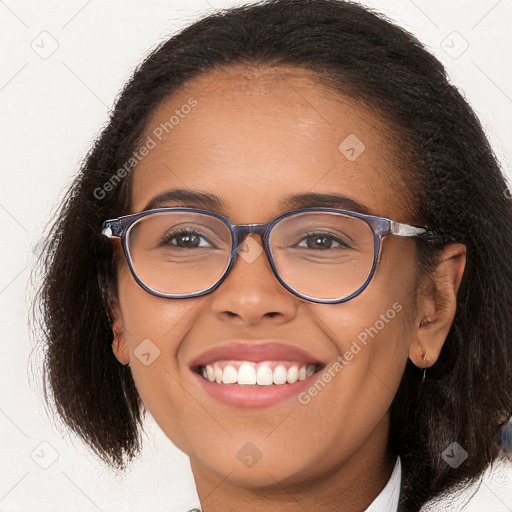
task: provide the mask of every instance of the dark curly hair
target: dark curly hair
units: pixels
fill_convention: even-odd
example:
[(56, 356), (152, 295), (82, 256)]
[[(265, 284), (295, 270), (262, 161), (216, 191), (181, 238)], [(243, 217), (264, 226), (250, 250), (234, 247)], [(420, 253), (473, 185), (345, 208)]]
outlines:
[[(128, 367), (120, 365), (113, 354), (108, 302), (116, 298), (116, 250), (100, 233), (103, 220), (129, 213), (130, 172), (119, 172), (135, 152), (152, 112), (170, 95), (190, 79), (208, 71), (236, 65), (293, 66), (313, 70), (320, 83), (373, 109), (386, 121), (397, 142), (395, 150), (410, 171), (405, 178), (413, 194), (416, 217), (436, 232), (437, 238), (419, 246), (421, 268), (427, 271), (434, 266), (438, 249), (455, 240), (467, 245), (467, 265), (459, 291), (456, 315), (437, 363), (429, 370), (426, 382), (421, 384), (422, 373), (409, 360), (391, 410), (390, 448), (401, 457), (403, 472), (400, 504), (403, 511), (416, 512), (425, 502), (447, 490), (473, 481), (497, 458), (496, 429), (512, 411), (512, 209), (505, 179), (480, 123), (470, 106), (448, 79), (442, 64), (413, 36), (365, 6), (341, 0), (271, 0), (266, 2), (217, 11), (197, 21), (158, 46), (137, 69), (119, 96), (107, 124), (88, 153), (53, 223), (40, 261), (43, 277), (32, 312), (43, 328), (45, 399), (51, 392), (53, 411), (113, 469), (124, 469), (139, 451), (145, 410)], [(440, 455), (454, 441), (467, 448), (469, 458), (455, 470)]]

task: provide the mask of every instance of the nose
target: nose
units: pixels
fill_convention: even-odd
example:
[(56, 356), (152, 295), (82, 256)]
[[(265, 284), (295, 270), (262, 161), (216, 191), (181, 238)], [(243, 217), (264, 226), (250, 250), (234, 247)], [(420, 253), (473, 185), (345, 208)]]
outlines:
[(239, 242), (234, 264), (226, 278), (217, 289), (212, 292), (212, 308), (215, 314), (227, 318), (235, 318), (244, 324), (253, 325), (270, 318), (276, 323), (284, 323), (295, 317), (300, 300), (282, 286), (274, 274), (261, 243), (261, 236), (251, 233), (243, 237), (243, 242)]

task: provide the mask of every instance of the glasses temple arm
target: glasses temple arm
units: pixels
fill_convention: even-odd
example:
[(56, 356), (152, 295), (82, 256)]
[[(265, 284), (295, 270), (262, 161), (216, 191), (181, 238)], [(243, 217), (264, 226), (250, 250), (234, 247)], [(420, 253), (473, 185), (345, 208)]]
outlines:
[(427, 228), (417, 227), (402, 223), (394, 221), (390, 221), (390, 232), (395, 235), (408, 237), (412, 237), (426, 234), (429, 230)]

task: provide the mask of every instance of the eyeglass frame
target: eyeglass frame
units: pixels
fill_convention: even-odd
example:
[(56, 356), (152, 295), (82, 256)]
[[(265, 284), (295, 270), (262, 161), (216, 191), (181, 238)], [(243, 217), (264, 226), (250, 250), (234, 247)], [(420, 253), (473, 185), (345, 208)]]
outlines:
[[(385, 236), (392, 235), (418, 238), (428, 241), (433, 233), (428, 227), (419, 227), (391, 220), (387, 218), (342, 209), (323, 207), (315, 207), (295, 209), (280, 215), (266, 223), (261, 224), (233, 224), (229, 218), (217, 213), (202, 209), (187, 207), (166, 207), (147, 210), (104, 221), (101, 230), (101, 234), (109, 238), (120, 238), (125, 256), (127, 260), (132, 275), (141, 288), (153, 295), (166, 299), (190, 298), (205, 295), (219, 287), (229, 274), (235, 262), (239, 244), (251, 233), (256, 233), (262, 237), (264, 251), (273, 273), (283, 287), (296, 296), (310, 302), (326, 304), (335, 304), (347, 302), (362, 293), (368, 286), (374, 277), (382, 248), (382, 240)], [(312, 213), (314, 212), (339, 213), (365, 221), (373, 231), (374, 239), (374, 253), (371, 269), (365, 281), (356, 291), (345, 297), (334, 299), (320, 299), (303, 294), (286, 283), (280, 275), (272, 255), (269, 244), (269, 238), (272, 228), (283, 219), (301, 213)], [(127, 236), (131, 227), (138, 221), (146, 216), (173, 211), (200, 213), (215, 217), (223, 222), (230, 229), (232, 240), (229, 264), (224, 273), (212, 286), (204, 290), (187, 294), (168, 294), (155, 290), (144, 283), (138, 276), (134, 268), (127, 240)]]

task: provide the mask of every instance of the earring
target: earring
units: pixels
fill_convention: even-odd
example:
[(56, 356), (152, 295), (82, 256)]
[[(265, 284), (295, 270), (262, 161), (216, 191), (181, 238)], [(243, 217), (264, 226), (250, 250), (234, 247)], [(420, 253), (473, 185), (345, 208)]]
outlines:
[[(426, 378), (426, 374), (427, 366), (424, 366), (423, 369), (422, 385), (425, 382)], [(420, 322), (419, 326), (421, 327), (429, 322), (430, 321), (425, 318), (423, 318)], [(423, 360), (426, 361), (427, 359), (427, 353), (423, 354)]]
[[(423, 368), (424, 372), (423, 370), (422, 385), (425, 382), (426, 378), (426, 376), (427, 366), (424, 366)], [(426, 352), (423, 356), (423, 360), (425, 361), (427, 360), (427, 356)]]

